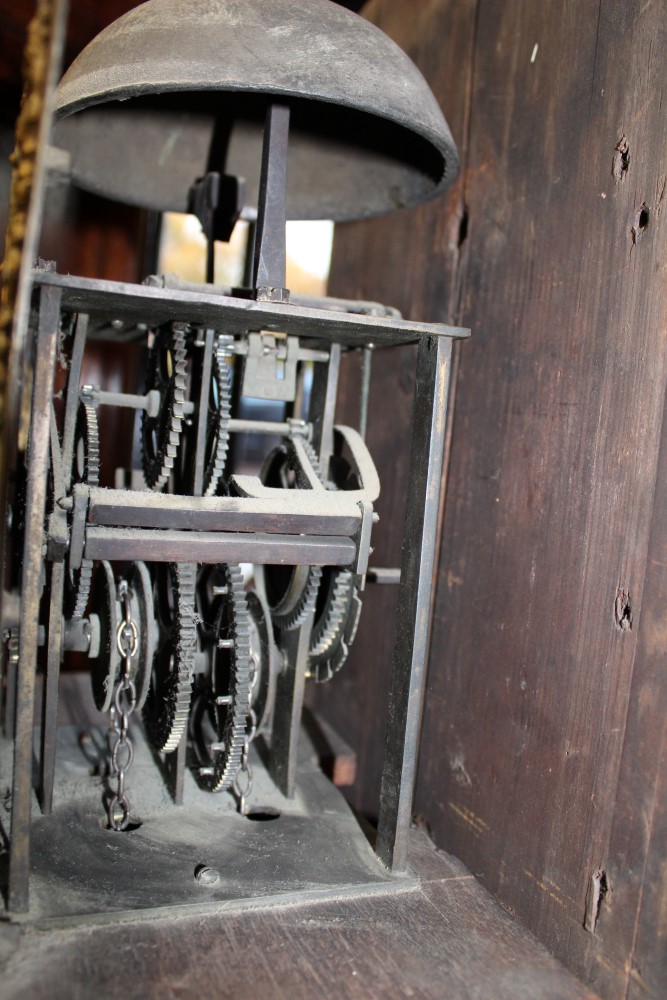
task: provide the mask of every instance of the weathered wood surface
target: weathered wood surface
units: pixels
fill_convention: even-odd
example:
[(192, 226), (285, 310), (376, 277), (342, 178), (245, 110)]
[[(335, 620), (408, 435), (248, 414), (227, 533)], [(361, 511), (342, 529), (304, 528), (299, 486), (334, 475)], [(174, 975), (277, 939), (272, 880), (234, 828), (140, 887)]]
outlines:
[(457, 1000), (595, 1000), (595, 995), (579, 983), (526, 931), (508, 916), (459, 862), (435, 850), (423, 834), (415, 833), (411, 861), (422, 876), (422, 887), (389, 896), (378, 895), (305, 904), (297, 902), (274, 908), (130, 922), (71, 930), (32, 930), (0, 926), (0, 963), (4, 1000), (83, 1000), (93, 995), (108, 998), (216, 997), (243, 1000), (260, 997), (295, 1000), (317, 996), (334, 1000), (412, 997)]
[[(667, 988), (664, 781), (664, 578), (660, 572), (659, 541), (650, 542), (666, 376), (665, 213), (667, 130), (662, 102), (667, 66), (667, 6), (664, 1), (539, 4), (523, 0), (474, 2), (375, 0), (365, 10), (415, 57), (442, 103), (462, 155), (462, 180), (448, 201), (404, 217), (338, 230), (332, 290), (388, 299), (412, 316), (471, 325), (474, 339), (460, 349), (453, 439), (416, 810), (430, 823), (437, 842), (455, 854), (570, 967), (611, 996), (663, 996)], [(383, 666), (372, 667), (371, 653), (382, 654), (391, 609), (386, 589), (369, 599), (349, 676), (331, 691), (331, 716), (359, 752), (363, 781), (353, 794), (356, 805), (374, 813), (376, 752), (368, 748), (383, 719), (368, 712), (386, 683)], [(401, 426), (409, 411), (394, 357), (385, 367), (377, 366), (369, 437), (386, 493), (404, 491)], [(594, 934), (584, 929), (592, 879), (599, 870), (607, 879)], [(393, 497), (379, 530), (400, 533), (400, 501)], [(664, 506), (664, 484), (655, 501), (657, 540)], [(362, 683), (357, 710), (350, 706), (355, 679)], [(630, 612), (623, 613), (623, 593), (629, 594)]]

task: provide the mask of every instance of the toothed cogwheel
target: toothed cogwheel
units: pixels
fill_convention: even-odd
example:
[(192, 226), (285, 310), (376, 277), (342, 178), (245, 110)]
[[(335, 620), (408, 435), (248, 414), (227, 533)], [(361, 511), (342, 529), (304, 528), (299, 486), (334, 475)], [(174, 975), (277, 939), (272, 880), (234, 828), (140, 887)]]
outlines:
[(229, 446), (229, 423), (231, 412), (231, 372), (227, 354), (228, 348), (227, 338), (219, 337), (216, 343), (209, 401), (209, 420), (205, 461), (204, 496), (215, 496), (225, 467)]
[(351, 570), (328, 567), (325, 571), (317, 603), (317, 609), (310, 642), (308, 676), (320, 683), (330, 680), (344, 665), (357, 630), (361, 611), (361, 600), (355, 584), (354, 574)]
[[(264, 567), (264, 585), (274, 626), (282, 631), (291, 631), (300, 627), (313, 609), (320, 584), (322, 573), (321, 567), (311, 566), (287, 566), (273, 565)], [(265, 485), (271, 487), (288, 488), (293, 484), (300, 488), (306, 488), (307, 480), (298, 462), (293, 448), (288, 443), (271, 452), (265, 462), (260, 477)], [(319, 479), (323, 479), (315, 451), (308, 443), (303, 443), (314, 470)]]
[(156, 491), (162, 490), (167, 483), (174, 468), (182, 433), (186, 398), (186, 334), (187, 328), (182, 324), (161, 327), (156, 335), (149, 356), (146, 383), (146, 393), (157, 389), (160, 394), (160, 407), (157, 416), (150, 416), (146, 411), (142, 411), (141, 433), (144, 476), (148, 487)]
[(157, 646), (153, 661), (150, 685), (143, 711), (144, 726), (151, 744), (160, 752), (169, 753), (176, 749), (187, 726), (191, 698), (193, 674), (197, 641), (195, 606), (196, 564), (159, 564), (156, 569), (155, 596), (155, 608), (159, 631)]
[[(93, 405), (83, 400), (79, 403), (76, 420), (72, 464), (71, 484), (83, 483), (96, 488), (99, 484), (100, 455), (98, 422), (96, 411)], [(93, 561), (83, 558), (79, 567), (75, 569), (67, 565), (64, 615), (69, 619), (81, 619), (85, 613), (89, 597), (93, 570)]]
[(200, 680), (191, 723), (191, 738), (198, 763), (193, 769), (197, 781), (203, 789), (215, 792), (222, 791), (230, 787), (238, 770), (243, 750), (250, 704), (251, 642), (251, 623), (240, 566), (228, 564), (224, 569), (226, 593), (222, 596), (211, 658), (210, 676)]

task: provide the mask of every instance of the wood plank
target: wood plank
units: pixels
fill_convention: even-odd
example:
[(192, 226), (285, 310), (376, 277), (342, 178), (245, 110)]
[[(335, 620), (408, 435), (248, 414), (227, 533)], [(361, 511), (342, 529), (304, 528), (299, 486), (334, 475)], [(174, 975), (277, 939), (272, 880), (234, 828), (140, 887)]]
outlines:
[(596, 933), (598, 950), (596, 976), (601, 988), (612, 995), (617, 983), (622, 983), (630, 996), (661, 996), (667, 982), (667, 926), (664, 915), (667, 886), (664, 854), (667, 841), (667, 689), (664, 678), (665, 634), (665, 605), (667, 598), (667, 407), (664, 412), (653, 520), (644, 587), (641, 618), (633, 624), (637, 631), (637, 645), (621, 766), (608, 854), (599, 861), (607, 884), (607, 893), (601, 900)]
[[(485, 884), (574, 970), (596, 983), (601, 961), (612, 963), (606, 995), (624, 997), (627, 955), (584, 930), (591, 879), (607, 863), (642, 604), (665, 381), (664, 212), (666, 129), (660, 104), (666, 69), (665, 4), (618, 3), (546, 5), (480, 0), (465, 200), (470, 214), (462, 278), (462, 315), (475, 334), (461, 352), (456, 417), (423, 746), (418, 809), (430, 820), (435, 837), (485, 878)], [(635, 626), (621, 629), (615, 620), (616, 598), (629, 592)], [(631, 149), (626, 173), (615, 149), (624, 134)], [(642, 203), (648, 205), (648, 227), (638, 233)], [(631, 823), (641, 823), (641, 808), (633, 810)]]

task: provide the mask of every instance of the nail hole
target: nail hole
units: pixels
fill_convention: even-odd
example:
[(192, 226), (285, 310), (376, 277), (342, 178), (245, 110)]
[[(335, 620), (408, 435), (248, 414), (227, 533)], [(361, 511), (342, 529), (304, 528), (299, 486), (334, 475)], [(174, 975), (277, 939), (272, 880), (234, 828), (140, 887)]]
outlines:
[(627, 138), (623, 135), (617, 144), (615, 149), (612, 166), (612, 175), (616, 183), (622, 180), (629, 167), (630, 157), (630, 150)]
[(587, 897), (587, 910), (584, 925), (585, 929), (591, 933), (595, 933), (597, 923), (600, 917), (603, 903), (610, 889), (605, 871), (601, 868), (594, 871), (591, 877)]
[(633, 616), (629, 591), (628, 592), (619, 588), (616, 596), (614, 610), (615, 623), (620, 630), (624, 631), (628, 631), (632, 629)]
[(466, 206), (464, 206), (459, 225), (458, 246), (460, 248), (466, 240), (468, 232), (469, 216), (468, 211)]
[(648, 206), (643, 202), (635, 215), (634, 222), (632, 229), (632, 234), (633, 242), (637, 243), (640, 238), (644, 235), (649, 225), (650, 213)]
[(105, 818), (100, 821), (101, 826), (106, 830), (121, 833), (131, 833), (141, 828), (142, 824), (141, 820), (130, 821), (124, 829), (116, 831), (108, 822)]

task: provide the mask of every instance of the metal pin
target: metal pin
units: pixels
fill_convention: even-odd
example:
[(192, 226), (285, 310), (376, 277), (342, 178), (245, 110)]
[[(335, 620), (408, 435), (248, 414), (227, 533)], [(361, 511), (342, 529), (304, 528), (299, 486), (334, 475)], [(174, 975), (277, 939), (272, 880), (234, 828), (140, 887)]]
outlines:
[(214, 752), (224, 752), (225, 748), (225, 742), (214, 742), (209, 745), (209, 752), (213, 753)]
[(229, 587), (226, 585), (221, 585), (217, 586), (213, 586), (212, 591), (214, 596), (226, 596), (229, 592)]
[(224, 696), (216, 696), (215, 701), (216, 705), (224, 706), (225, 705), (231, 705), (233, 702), (233, 695), (226, 695)]
[(231, 639), (219, 639), (217, 642), (218, 649), (233, 649), (235, 646), (235, 640)]

